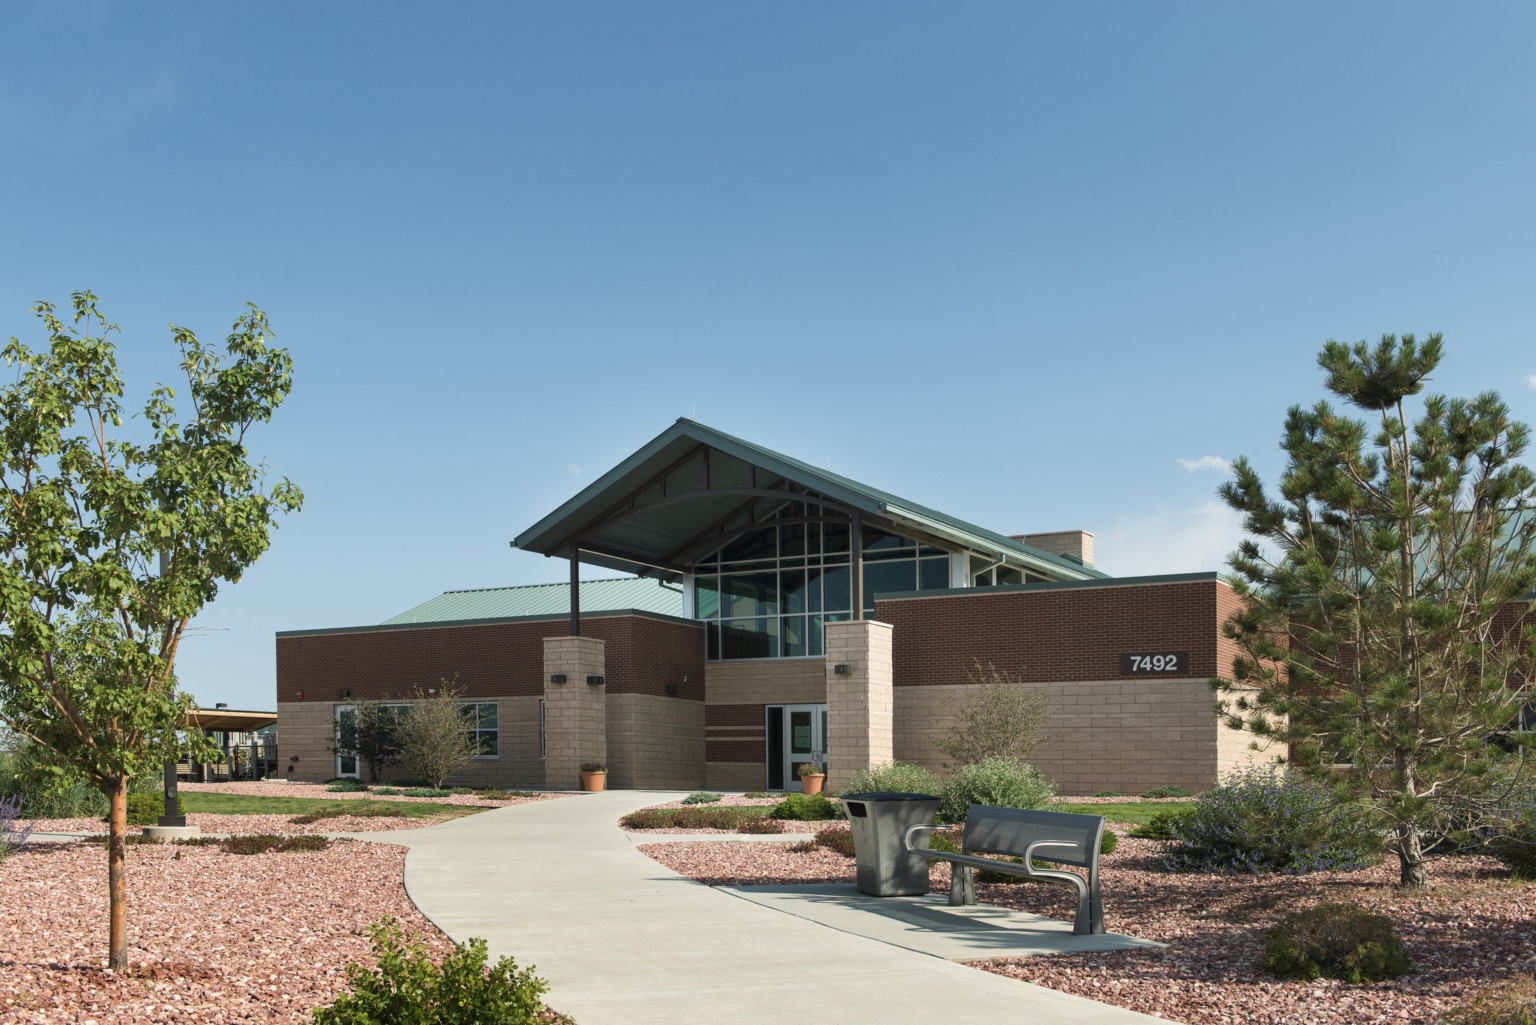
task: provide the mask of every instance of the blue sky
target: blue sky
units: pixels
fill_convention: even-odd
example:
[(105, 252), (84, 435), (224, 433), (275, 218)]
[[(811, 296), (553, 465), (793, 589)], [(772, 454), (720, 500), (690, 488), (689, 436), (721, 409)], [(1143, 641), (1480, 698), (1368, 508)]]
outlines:
[(861, 3), (130, 4), (10, 3), (0, 9), (0, 336), (41, 339), (28, 307), (88, 286), (123, 329), (123, 359), (138, 391), (175, 374), (167, 323), (221, 338), (247, 299), (264, 307), (297, 362), (295, 392), (253, 451), (307, 493), (305, 511), (283, 522), (269, 554), (202, 615), (179, 663), (183, 684), (206, 703), (272, 707), (275, 630), (375, 623), (444, 590), (559, 579), (563, 567), (507, 548), (509, 539), (684, 414), (1002, 531), (1094, 530), (1100, 567), (1114, 574), (1218, 569), (1239, 533), (1213, 499), (1222, 461), (1245, 453), (1273, 480), (1283, 411), (1322, 392), (1313, 357), (1324, 340), (1443, 330), (1450, 354), (1434, 386), (1453, 395), (1498, 388), (1523, 420), (1536, 419), (1536, 202), (1533, 198), (1536, 9), (1528, 5), (947, 4)]

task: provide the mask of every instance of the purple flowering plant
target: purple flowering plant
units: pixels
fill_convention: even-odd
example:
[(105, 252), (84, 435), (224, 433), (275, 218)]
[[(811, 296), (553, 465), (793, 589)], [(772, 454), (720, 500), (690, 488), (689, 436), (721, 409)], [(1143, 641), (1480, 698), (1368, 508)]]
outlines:
[(26, 846), (33, 831), (33, 824), (18, 828), (20, 811), (25, 799), (19, 794), (14, 796), (0, 799), (0, 860)]

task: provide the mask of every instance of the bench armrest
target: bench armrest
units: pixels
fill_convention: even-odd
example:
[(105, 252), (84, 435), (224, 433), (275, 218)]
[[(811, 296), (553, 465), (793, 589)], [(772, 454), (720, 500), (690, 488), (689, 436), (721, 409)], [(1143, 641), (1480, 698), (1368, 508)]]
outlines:
[(930, 848), (913, 848), (912, 843), (913, 835), (920, 831), (930, 831), (946, 829), (953, 827), (928, 824), (924, 825), (915, 825), (908, 828), (903, 836), (903, 846), (906, 852), (911, 853), (926, 852)]

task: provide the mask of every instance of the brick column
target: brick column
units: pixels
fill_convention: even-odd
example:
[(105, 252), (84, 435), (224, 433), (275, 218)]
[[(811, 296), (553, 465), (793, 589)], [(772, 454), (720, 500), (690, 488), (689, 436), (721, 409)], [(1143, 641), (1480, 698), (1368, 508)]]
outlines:
[[(576, 789), (579, 785), (579, 765), (589, 761), (607, 762), (606, 686), (589, 684), (588, 677), (605, 675), (605, 642), (598, 638), (559, 636), (544, 639), (545, 747), (545, 786), (557, 790)], [(551, 677), (564, 674), (566, 683), (551, 683)]]
[[(852, 774), (872, 764), (893, 761), (893, 696), (892, 625), (880, 621), (864, 620), (826, 623), (826, 669), (828, 716), (828, 789), (843, 790)], [(846, 667), (846, 673), (835, 672), (838, 665)]]

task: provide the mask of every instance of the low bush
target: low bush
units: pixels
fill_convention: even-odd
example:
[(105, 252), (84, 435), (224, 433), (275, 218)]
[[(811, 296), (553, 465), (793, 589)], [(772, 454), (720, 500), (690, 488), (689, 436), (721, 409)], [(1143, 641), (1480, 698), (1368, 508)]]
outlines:
[(639, 830), (668, 828), (737, 830), (748, 819), (762, 817), (767, 809), (760, 807), (745, 807), (738, 806), (714, 808), (644, 809), (625, 815), (620, 821), (624, 829)]
[(347, 793), (354, 792), (363, 792), (369, 790), (368, 786), (360, 781), (351, 779), (340, 779), (330, 784), (326, 789), (331, 792)]
[[(125, 835), (124, 840), (126, 845), (158, 844), (162, 841), (140, 834), (130, 833)], [(109, 834), (96, 834), (88, 836), (81, 837), (79, 842), (87, 844), (102, 846), (108, 846), (110, 839)]]
[(943, 822), (959, 823), (964, 821), (970, 804), (978, 804), (1025, 809), (1038, 809), (1048, 805), (1054, 795), (1054, 786), (1033, 767), (1005, 756), (996, 756), (962, 767), (955, 776), (944, 784), (941, 792), (940, 817)]
[(1168, 822), (1175, 842), (1162, 852), (1163, 868), (1173, 872), (1302, 874), (1325, 870), (1354, 870), (1376, 862), (1382, 844), (1379, 836), (1369, 828), (1357, 806), (1339, 804), (1328, 789), (1293, 772), (1276, 772), (1260, 767), (1233, 773), (1193, 804), (1191, 813)]
[(403, 778), (391, 780), (389, 784), (392, 787), (405, 788), (430, 787), (430, 782), (424, 779), (414, 778)]
[(419, 935), (406, 933), (393, 918), (386, 917), (368, 929), (377, 967), (371, 970), (356, 962), (345, 969), (353, 992), (340, 995), (331, 1005), (314, 1010), (313, 1025), (375, 1025), (410, 1022), (425, 1025), (532, 1025), (545, 1017), (542, 996), (548, 986), (529, 969), (519, 969), (512, 959), (504, 956), (488, 969), (486, 940), (475, 938), (456, 946), (437, 966)]
[(1471, 1002), (1457, 1009), (1449, 1019), (1459, 1025), (1536, 1025), (1536, 975), (1523, 975), (1478, 993)]
[(790, 793), (768, 812), (769, 817), (777, 819), (805, 821), (831, 820), (843, 817), (843, 809), (822, 794), (809, 795), (801, 793)]
[(404, 790), (394, 787), (374, 787), (371, 792), (379, 796), (400, 796), (404, 794)]
[(737, 833), (748, 834), (780, 834), (784, 832), (784, 828), (781, 822), (765, 817), (756, 817), (744, 820), (737, 828)]
[(1147, 823), (1131, 831), (1129, 835), (1136, 838), (1163, 841), (1173, 841), (1179, 839), (1174, 829), (1177, 821), (1194, 813), (1196, 809), (1192, 806), (1187, 806), (1172, 810), (1155, 813)]
[(474, 794), (475, 792), (474, 788), (468, 787), (455, 787), (449, 788), (449, 792), (454, 795), (466, 796)]
[(1112, 830), (1106, 828), (1101, 836), (1100, 847), (1100, 856), (1112, 853), (1117, 849), (1119, 842), (1118, 835)]
[[(154, 825), (164, 813), (164, 796), (160, 794), (137, 794), (131, 793), (126, 796), (126, 825)], [(184, 814), (184, 800), (178, 795), (177, 806), (177, 814)]]
[(311, 834), (288, 837), (271, 834), (254, 834), (231, 837), (223, 842), (224, 851), (236, 855), (256, 855), (268, 853), (318, 852), (329, 849), (332, 842), (325, 837)]
[(19, 795), (8, 798), (0, 798), (0, 861), (25, 847), (29, 840), (32, 830), (30, 826), (24, 827), (17, 825), (24, 799)]
[(1182, 786), (1174, 785), (1166, 785), (1144, 792), (1140, 796), (1145, 799), (1184, 798), (1195, 796), (1192, 792)]
[(1515, 879), (1536, 880), (1536, 791), (1528, 784), (1503, 803), (1496, 816), (1494, 824), (1480, 831), (1487, 852), (1505, 864)]
[(780, 795), (764, 791), (750, 792), (744, 794), (745, 797), (751, 799), (768, 799), (777, 797)]
[(454, 795), (455, 791), (437, 788), (424, 787), (422, 788), (409, 788), (402, 791), (402, 796), (418, 798), (441, 798)]
[(823, 847), (833, 851), (845, 857), (851, 858), (855, 856), (855, 848), (853, 836), (850, 828), (845, 826), (828, 827), (817, 832), (813, 841), (813, 845)]
[(1308, 981), (1326, 977), (1353, 984), (1372, 983), (1401, 976), (1413, 968), (1389, 919), (1346, 904), (1324, 904), (1285, 917), (1265, 933), (1263, 969), (1283, 979)]
[(345, 816), (365, 818), (380, 817), (396, 817), (398, 813), (394, 810), (367, 800), (348, 802), (348, 806), (343, 810), (311, 812), (293, 816), (288, 819), (291, 824), (312, 824), (329, 819)]
[(942, 783), (934, 772), (923, 766), (899, 762), (890, 762), (871, 766), (854, 774), (844, 789), (845, 793), (893, 792), (928, 794), (938, 796), (942, 789)]
[(681, 801), (686, 805), (694, 805), (719, 802), (722, 798), (721, 794), (710, 792), (695, 792), (690, 794)]
[(1114, 798), (1124, 796), (1118, 792), (1110, 790), (1097, 792), (1091, 796), (1098, 798)]
[(500, 801), (516, 798), (526, 798), (538, 796), (537, 792), (529, 791), (515, 791), (491, 788), (474, 791), (476, 796), (484, 800)]

